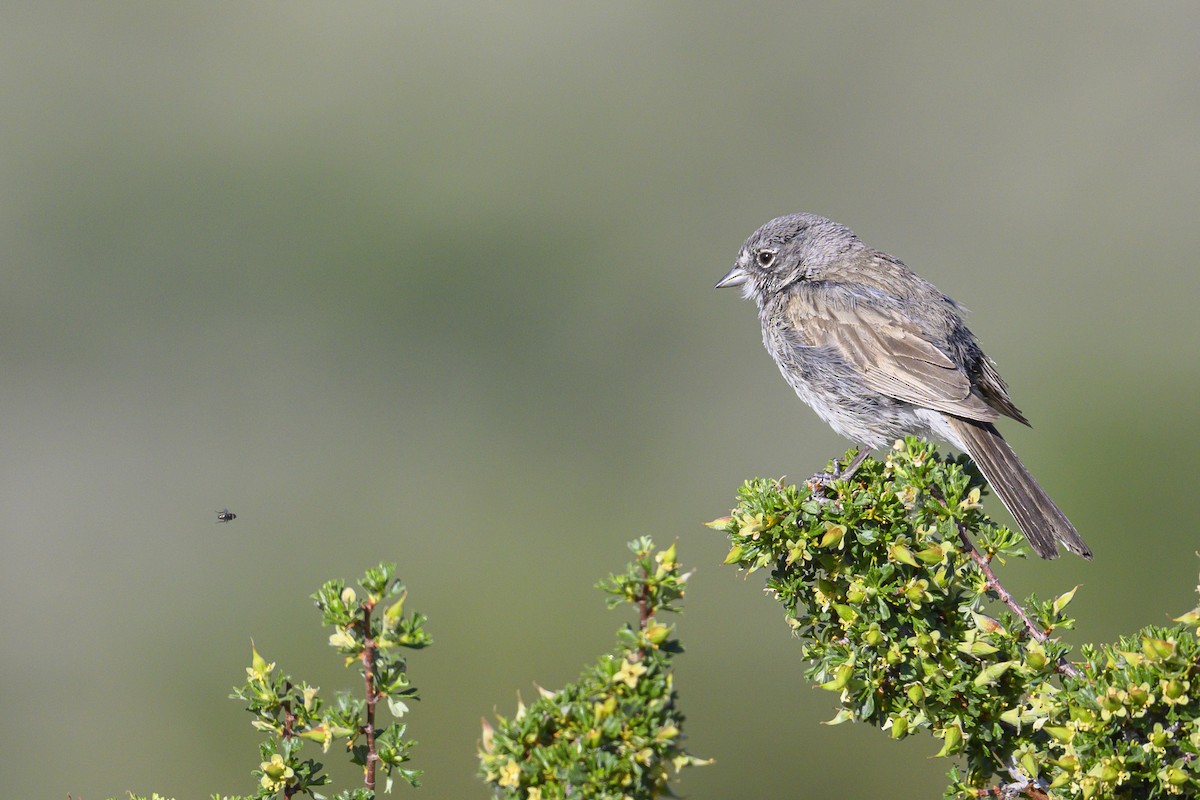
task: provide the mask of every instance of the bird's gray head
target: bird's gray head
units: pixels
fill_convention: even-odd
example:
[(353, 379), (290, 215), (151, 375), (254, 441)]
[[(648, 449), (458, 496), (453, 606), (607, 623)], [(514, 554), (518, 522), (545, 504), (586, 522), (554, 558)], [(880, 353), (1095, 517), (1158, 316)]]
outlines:
[(860, 244), (854, 233), (847, 227), (826, 218), (811, 213), (796, 213), (771, 220), (752, 234), (743, 245), (732, 269), (716, 284), (716, 288), (742, 286), (744, 296), (760, 302), (797, 281), (818, 278), (826, 265), (848, 250)]

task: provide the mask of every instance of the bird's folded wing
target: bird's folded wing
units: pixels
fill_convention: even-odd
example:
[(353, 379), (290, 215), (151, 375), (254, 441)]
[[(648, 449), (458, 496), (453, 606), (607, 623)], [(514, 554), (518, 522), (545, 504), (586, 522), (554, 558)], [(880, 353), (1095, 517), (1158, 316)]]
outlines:
[(916, 326), (891, 311), (868, 307), (860, 303), (852, 305), (824, 305), (807, 313), (797, 310), (797, 304), (791, 304), (792, 321), (812, 345), (830, 347), (859, 369), (868, 387), (885, 395), (920, 406), (979, 421), (992, 421), (998, 418), (998, 412), (972, 391), (970, 379), (947, 354), (925, 338)]

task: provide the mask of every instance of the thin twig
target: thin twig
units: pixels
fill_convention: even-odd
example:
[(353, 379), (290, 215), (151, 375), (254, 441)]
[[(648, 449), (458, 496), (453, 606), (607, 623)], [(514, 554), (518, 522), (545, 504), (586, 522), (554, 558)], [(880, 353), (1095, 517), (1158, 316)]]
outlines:
[[(649, 586), (651, 575), (648, 568), (642, 567), (642, 578), (636, 600), (639, 616), (639, 631), (645, 631), (648, 623), (652, 616), (649, 604), (650, 595)], [(646, 654), (640, 646), (637, 651), (638, 661), (644, 660)]]
[[(967, 553), (978, 566), (985, 576), (988, 586), (998, 599), (1011, 609), (1024, 624), (1031, 636), (1040, 643), (1048, 641), (1049, 637), (1046, 632), (1034, 623), (1021, 606), (1002, 585), (990, 566), (990, 559), (977, 550), (961, 524), (956, 521), (956, 529)], [(1059, 658), (1056, 664), (1056, 670), (1063, 674), (1073, 677), (1079, 677), (1079, 671), (1075, 666), (1063, 658)]]
[[(282, 704), (284, 713), (282, 737), (286, 740), (290, 740), (295, 738), (295, 732), (294, 730), (296, 718), (295, 714), (292, 712), (290, 699), (285, 699)], [(283, 792), (285, 798), (291, 798), (296, 794), (298, 787), (292, 783), (285, 783)], [(285, 681), (285, 697), (290, 697), (293, 687), (291, 681)]]
[(639, 629), (644, 630), (651, 616), (648, 607), (648, 597), (649, 593), (647, 583), (649, 576), (649, 572), (643, 571), (643, 581), (637, 599), (637, 604), (639, 612)]
[(377, 699), (374, 683), (374, 674), (376, 651), (376, 644), (371, 635), (371, 615), (374, 606), (369, 600), (363, 603), (361, 624), (364, 638), (364, 646), (362, 657), (366, 703), (366, 717), (364, 727), (367, 745), (367, 751), (364, 766), (364, 780), (366, 788), (374, 793), (375, 788), (376, 763), (379, 759), (376, 749), (375, 739), (376, 735), (375, 718)]

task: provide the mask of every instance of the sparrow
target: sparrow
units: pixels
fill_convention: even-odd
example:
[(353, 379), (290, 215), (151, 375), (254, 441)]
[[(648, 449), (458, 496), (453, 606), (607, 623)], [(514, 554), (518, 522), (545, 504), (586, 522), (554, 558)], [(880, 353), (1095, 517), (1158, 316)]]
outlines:
[(969, 455), (1040, 557), (1057, 558), (1060, 545), (1090, 560), (1093, 554), (1073, 525), (1019, 459), (994, 425), (1001, 416), (1030, 424), (1010, 398), (1006, 384), (965, 323), (960, 306), (896, 258), (864, 244), (848, 227), (815, 214), (795, 213), (766, 222), (745, 241), (734, 264), (715, 288), (738, 287), (757, 304), (764, 345), (790, 386), (834, 431), (858, 444), (859, 453), (833, 477), (849, 478), (870, 452), (908, 434), (945, 440)]

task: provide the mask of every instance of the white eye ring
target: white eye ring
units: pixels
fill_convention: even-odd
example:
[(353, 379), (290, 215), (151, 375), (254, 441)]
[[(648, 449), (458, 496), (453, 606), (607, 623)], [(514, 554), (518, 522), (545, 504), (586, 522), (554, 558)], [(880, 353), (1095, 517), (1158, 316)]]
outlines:
[(773, 264), (777, 251), (773, 249), (763, 249), (756, 252), (755, 256), (755, 260), (758, 266), (765, 268), (770, 266)]

